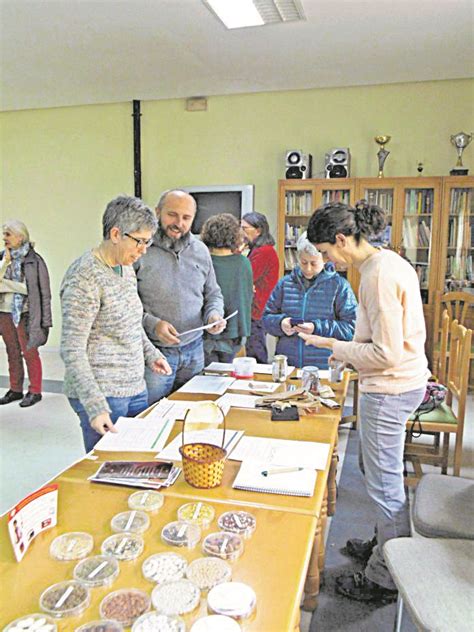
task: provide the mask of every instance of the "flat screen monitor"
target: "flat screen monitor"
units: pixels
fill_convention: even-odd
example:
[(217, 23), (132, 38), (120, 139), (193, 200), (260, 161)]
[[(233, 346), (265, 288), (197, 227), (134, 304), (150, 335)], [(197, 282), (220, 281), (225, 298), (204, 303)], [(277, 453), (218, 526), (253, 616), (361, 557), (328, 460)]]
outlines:
[(236, 217), (239, 221), (246, 213), (253, 211), (254, 185), (212, 185), (209, 186), (182, 187), (182, 190), (186, 191), (192, 195), (196, 202), (197, 206), (196, 215), (191, 230), (195, 234), (199, 234), (204, 223), (210, 217), (222, 213), (229, 213)]

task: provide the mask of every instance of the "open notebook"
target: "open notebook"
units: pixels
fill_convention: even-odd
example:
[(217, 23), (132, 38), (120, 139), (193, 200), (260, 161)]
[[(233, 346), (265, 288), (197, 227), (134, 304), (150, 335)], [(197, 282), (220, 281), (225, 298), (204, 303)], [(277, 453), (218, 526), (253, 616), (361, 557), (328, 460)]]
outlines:
[[(243, 461), (233, 484), (233, 488), (249, 491), (269, 493), (293, 496), (300, 496), (309, 497), (313, 496), (317, 475), (316, 470), (307, 468), (292, 472), (275, 473), (266, 476), (261, 473), (269, 470), (268, 462)], [(276, 466), (271, 466), (271, 471), (274, 472), (279, 468)]]

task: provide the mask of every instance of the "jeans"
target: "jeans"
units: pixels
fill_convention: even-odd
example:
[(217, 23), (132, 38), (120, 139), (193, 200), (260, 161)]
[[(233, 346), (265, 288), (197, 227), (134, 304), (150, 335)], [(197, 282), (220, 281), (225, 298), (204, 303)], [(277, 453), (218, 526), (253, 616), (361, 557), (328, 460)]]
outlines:
[[(145, 390), (135, 396), (127, 397), (107, 397), (106, 400), (111, 411), (110, 418), (114, 424), (120, 416), (134, 417), (147, 408), (148, 404), (148, 398), (147, 391)], [(79, 399), (75, 398), (69, 398), (69, 402), (74, 411), (79, 417), (86, 453), (90, 452), (102, 436), (91, 427), (89, 417)]]
[(255, 358), (258, 363), (266, 364), (268, 361), (268, 354), (266, 344), (266, 333), (261, 320), (256, 320), (252, 319), (251, 324), (251, 333), (246, 343), (246, 356)]
[(6, 348), (8, 362), (10, 385), (10, 389), (15, 392), (23, 392), (24, 373), (23, 358), (26, 364), (29, 380), (29, 392), (39, 395), (42, 391), (42, 366), (40, 356), (37, 348), (27, 349), (28, 337), (27, 330), (28, 314), (23, 314), (17, 327), (15, 327), (11, 314), (4, 312), (0, 312), (0, 335), (3, 337)]
[(149, 406), (182, 386), (194, 376), (200, 373), (204, 367), (204, 358), (203, 339), (200, 338), (188, 344), (177, 347), (160, 347), (160, 351), (164, 354), (171, 368), (172, 372), (169, 376), (156, 374), (147, 367), (145, 370), (145, 378), (147, 385)]
[(403, 473), (404, 469), (403, 460), (406, 422), (422, 401), (427, 388), (423, 388), (396, 395), (391, 395), (376, 393), (361, 393), (359, 403), (360, 441), (365, 481), (368, 494), (375, 505), (376, 511), (377, 545), (374, 549), (366, 567), (365, 573), (368, 579), (388, 589), (396, 589), (383, 557), (383, 544), (390, 539), (410, 535), (410, 526), (408, 500), (405, 491)]

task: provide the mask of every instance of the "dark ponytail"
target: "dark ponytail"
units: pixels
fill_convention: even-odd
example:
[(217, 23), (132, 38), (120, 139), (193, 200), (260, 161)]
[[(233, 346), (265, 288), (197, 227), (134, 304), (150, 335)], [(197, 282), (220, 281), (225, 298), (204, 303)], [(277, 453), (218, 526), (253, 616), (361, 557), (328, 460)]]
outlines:
[(307, 234), (309, 241), (315, 244), (326, 242), (332, 244), (336, 243), (336, 235), (341, 234), (348, 236), (353, 236), (357, 244), (360, 242), (361, 238), (368, 240), (373, 236), (380, 234), (386, 226), (386, 219), (385, 212), (378, 205), (369, 205), (366, 200), (360, 200), (354, 207), (338, 202), (326, 204), (316, 209), (309, 221)]

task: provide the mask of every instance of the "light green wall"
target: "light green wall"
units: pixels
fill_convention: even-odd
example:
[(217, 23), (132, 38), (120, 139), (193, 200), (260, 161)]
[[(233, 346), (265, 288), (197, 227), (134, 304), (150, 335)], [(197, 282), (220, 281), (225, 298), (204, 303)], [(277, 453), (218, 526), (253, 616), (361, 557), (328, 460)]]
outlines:
[[(352, 176), (373, 176), (377, 174), (376, 146), (372, 136), (384, 133), (392, 135), (385, 170), (386, 177), (416, 175), (416, 164), (421, 160), (425, 165), (424, 175), (447, 175), (455, 162), (455, 150), (448, 139), (452, 133), (474, 130), (473, 98), (474, 80), (448, 81), (209, 97), (207, 112), (186, 112), (183, 99), (142, 103), (142, 166), (143, 199), (152, 205), (163, 189), (173, 186), (254, 183), (256, 191), (256, 209), (268, 214), (272, 228), (276, 225), (277, 181), (284, 173), (284, 154), (287, 149), (300, 148), (313, 154), (313, 176), (322, 170), (325, 151), (334, 146), (349, 146), (352, 153)], [(133, 157), (131, 104), (74, 107), (1, 113), (3, 159), (2, 217), (19, 217), (27, 224), (39, 250), (49, 263), (53, 285), (55, 326), (50, 344), (58, 345), (60, 328), (58, 290), (61, 278), (70, 261), (99, 240), (100, 218), (107, 201), (119, 193), (133, 193)], [(465, 151), (464, 164), (474, 172), (474, 143)]]

